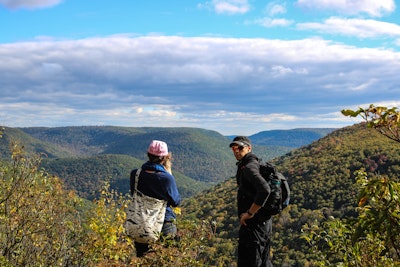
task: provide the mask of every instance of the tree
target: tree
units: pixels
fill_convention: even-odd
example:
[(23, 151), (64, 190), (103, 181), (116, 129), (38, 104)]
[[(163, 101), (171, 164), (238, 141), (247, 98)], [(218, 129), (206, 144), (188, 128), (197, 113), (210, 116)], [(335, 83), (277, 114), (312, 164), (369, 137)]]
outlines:
[(25, 155), (22, 146), (15, 142), (11, 147), (12, 154), (11, 161), (1, 161), (0, 169), (0, 264), (7, 266), (64, 266), (81, 264), (82, 256), (79, 249), (82, 234), (81, 219), (77, 210), (81, 202), (72, 191), (68, 192), (63, 189), (62, 182), (57, 177), (51, 176), (39, 169), (40, 161), (40, 155), (30, 158)]
[(382, 134), (390, 139), (400, 143), (400, 113), (396, 107), (389, 108), (387, 107), (379, 106), (375, 107), (372, 103), (367, 109), (361, 108), (355, 111), (347, 109), (341, 111), (343, 115), (353, 117), (361, 116), (365, 121), (367, 123), (367, 127), (373, 128), (377, 130)]

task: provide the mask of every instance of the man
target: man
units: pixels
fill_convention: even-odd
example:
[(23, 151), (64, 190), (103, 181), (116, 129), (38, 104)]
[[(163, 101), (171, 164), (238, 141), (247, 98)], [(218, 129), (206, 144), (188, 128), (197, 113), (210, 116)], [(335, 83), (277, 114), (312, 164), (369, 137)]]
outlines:
[[(164, 236), (175, 237), (177, 233), (177, 228), (174, 222), (176, 218), (176, 216), (171, 207), (176, 207), (180, 204), (181, 198), (174, 178), (171, 169), (171, 153), (168, 152), (168, 147), (165, 142), (157, 140), (153, 140), (148, 147), (147, 153), (149, 160), (142, 165), (139, 177), (139, 182), (137, 186), (138, 191), (148, 196), (167, 201), (167, 205), (164, 223), (161, 232)], [(149, 249), (149, 245), (147, 244), (135, 242), (136, 251), (138, 257), (144, 256)], [(135, 176), (138, 169), (134, 169), (131, 173), (130, 178), (131, 193), (133, 194), (135, 183)]]
[(238, 214), (240, 221), (238, 252), (238, 267), (268, 267), (273, 266), (270, 260), (270, 241), (272, 229), (272, 222), (271, 217), (262, 207), (266, 202), (270, 193), (270, 188), (267, 182), (261, 175), (259, 171), (259, 162), (257, 156), (252, 153), (252, 147), (250, 139), (244, 136), (236, 136), (230, 144), (230, 146), (237, 161), (237, 172), (236, 176), (238, 187), (239, 187), (237, 196)]

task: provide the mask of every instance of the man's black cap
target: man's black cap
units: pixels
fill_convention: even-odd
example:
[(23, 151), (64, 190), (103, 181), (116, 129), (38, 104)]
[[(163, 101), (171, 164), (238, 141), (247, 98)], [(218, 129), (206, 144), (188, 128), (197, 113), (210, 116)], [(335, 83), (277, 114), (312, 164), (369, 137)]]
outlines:
[(249, 138), (245, 136), (238, 136), (234, 138), (232, 142), (231, 142), (229, 146), (231, 147), (235, 145), (244, 146), (251, 146), (251, 142)]

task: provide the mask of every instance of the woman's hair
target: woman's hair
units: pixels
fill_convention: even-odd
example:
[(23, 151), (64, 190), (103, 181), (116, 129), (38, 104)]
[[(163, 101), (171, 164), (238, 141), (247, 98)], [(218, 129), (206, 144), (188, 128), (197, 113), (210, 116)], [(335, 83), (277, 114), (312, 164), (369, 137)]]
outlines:
[(164, 159), (167, 156), (158, 156), (148, 153), (147, 153), (148, 155), (149, 161), (153, 163), (161, 163)]

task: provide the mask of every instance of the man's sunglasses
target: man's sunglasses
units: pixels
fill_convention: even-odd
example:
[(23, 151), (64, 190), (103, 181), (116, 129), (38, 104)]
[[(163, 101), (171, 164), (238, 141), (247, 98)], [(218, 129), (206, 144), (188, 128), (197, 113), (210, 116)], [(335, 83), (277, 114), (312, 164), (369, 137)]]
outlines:
[(238, 151), (242, 151), (244, 148), (244, 146), (232, 146), (231, 148), (233, 152)]

